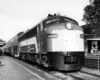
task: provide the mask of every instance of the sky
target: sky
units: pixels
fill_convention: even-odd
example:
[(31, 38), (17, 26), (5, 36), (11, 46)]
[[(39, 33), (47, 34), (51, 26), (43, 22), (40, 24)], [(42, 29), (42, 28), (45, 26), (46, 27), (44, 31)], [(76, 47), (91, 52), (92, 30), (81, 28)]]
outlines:
[(70, 17), (74, 19), (78, 22), (80, 26), (85, 24), (86, 23), (82, 21), (83, 16), (84, 12), (84, 9), (86, 5), (90, 4), (89, 1), (90, 0), (0, 0), (0, 39), (5, 40), (3, 41), (7, 41), (9, 40), (13, 37), (18, 33), (22, 31), (26, 31), (26, 30), (31, 28), (33, 27), (43, 19), (47, 17), (48, 14), (60, 13), (62, 15), (67, 15), (65, 16)]

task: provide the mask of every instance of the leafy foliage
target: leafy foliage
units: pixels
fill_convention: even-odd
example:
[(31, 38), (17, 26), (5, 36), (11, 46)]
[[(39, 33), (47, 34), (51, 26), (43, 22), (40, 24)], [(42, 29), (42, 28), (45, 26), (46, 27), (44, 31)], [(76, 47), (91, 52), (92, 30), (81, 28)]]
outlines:
[(91, 29), (90, 33), (97, 34), (95, 35), (100, 35), (100, 0), (94, 0), (94, 2), (92, 4), (88, 5), (84, 8), (85, 14), (83, 16), (83, 21), (85, 21), (88, 28), (89, 26)]
[(95, 29), (89, 26), (91, 25), (89, 24), (85, 25), (80, 26), (84, 29), (84, 33), (87, 34), (93, 34), (93, 33)]

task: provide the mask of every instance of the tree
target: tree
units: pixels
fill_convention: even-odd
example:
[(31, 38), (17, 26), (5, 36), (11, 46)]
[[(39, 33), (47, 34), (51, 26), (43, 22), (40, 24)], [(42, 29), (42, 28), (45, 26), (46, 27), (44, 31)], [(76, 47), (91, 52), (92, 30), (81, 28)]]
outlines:
[(97, 36), (100, 35), (100, 0), (94, 0), (91, 4), (87, 5), (84, 9), (85, 12), (83, 16), (83, 21), (87, 22), (86, 23), (86, 25), (90, 25), (86, 27), (90, 27), (91, 28), (91, 32), (89, 32), (97, 35)]
[(91, 25), (89, 24), (85, 25), (80, 26), (84, 29), (84, 33), (87, 34), (93, 34), (91, 32), (93, 31), (91, 27), (88, 27)]

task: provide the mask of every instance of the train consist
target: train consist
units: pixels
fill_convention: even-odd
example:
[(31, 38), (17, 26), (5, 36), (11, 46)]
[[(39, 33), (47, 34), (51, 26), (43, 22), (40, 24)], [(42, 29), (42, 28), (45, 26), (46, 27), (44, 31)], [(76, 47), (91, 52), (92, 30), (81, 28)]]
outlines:
[(38, 63), (38, 64), (48, 68), (53, 67), (58, 69), (59, 70), (71, 71), (76, 70), (80, 70), (82, 67), (84, 63), (84, 43), (83, 30), (74, 19), (69, 18), (64, 16), (54, 14), (54, 15), (49, 14), (46, 19), (43, 20), (39, 23), (30, 29), (23, 33), (18, 34), (10, 40), (8, 42), (4, 47), (3, 50), (6, 54), (13, 55), (11, 56), (17, 57), (23, 60), (28, 60), (33, 62), (34, 63)]

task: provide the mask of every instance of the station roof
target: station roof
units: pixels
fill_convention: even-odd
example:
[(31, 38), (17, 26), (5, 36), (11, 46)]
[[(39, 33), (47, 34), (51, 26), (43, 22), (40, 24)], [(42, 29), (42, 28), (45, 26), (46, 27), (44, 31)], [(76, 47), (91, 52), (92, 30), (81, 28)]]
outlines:
[(5, 41), (1, 39), (0, 38), (0, 43), (5, 43)]
[(0, 39), (0, 50), (2, 46), (6, 44), (6, 42), (4, 40)]
[(96, 36), (95, 34), (85, 34), (84, 37), (85, 35), (85, 40), (100, 40), (100, 36)]
[(85, 39), (88, 40), (100, 40), (100, 38), (88, 38), (90, 39)]

